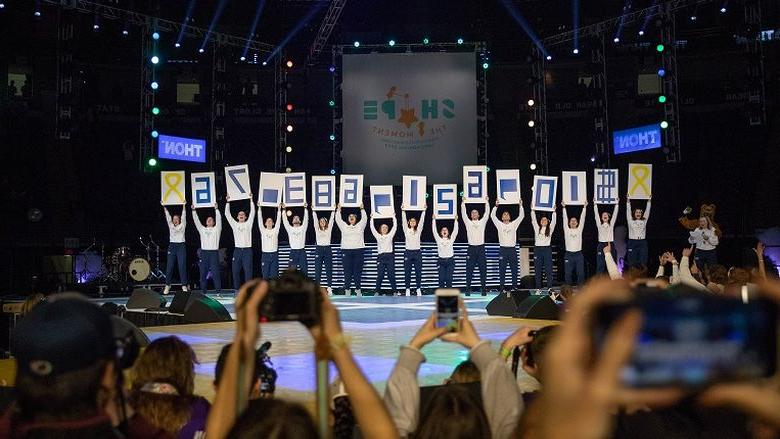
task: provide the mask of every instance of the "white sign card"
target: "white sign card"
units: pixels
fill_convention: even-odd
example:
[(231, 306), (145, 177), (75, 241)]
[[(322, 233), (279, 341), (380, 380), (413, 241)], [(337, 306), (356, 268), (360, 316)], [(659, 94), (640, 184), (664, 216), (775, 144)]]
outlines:
[(258, 204), (263, 207), (278, 207), (282, 201), (282, 189), (284, 182), (284, 174), (265, 172), (261, 172), (260, 177)]
[(568, 205), (584, 205), (587, 201), (587, 190), (586, 171), (563, 171), (561, 180), (562, 186), (562, 202)]
[(213, 207), (216, 202), (215, 175), (214, 172), (204, 172), (200, 173), (191, 173), (191, 181), (192, 203), (196, 208), (207, 207)]
[(424, 210), (426, 202), (425, 198), (427, 178), (426, 176), (408, 176), (404, 175), (402, 183), (402, 202), (404, 210)]
[(364, 176), (361, 174), (345, 174), (340, 176), (339, 199), (339, 204), (343, 207), (358, 207), (362, 204), (363, 190), (363, 184)]
[(438, 184), (433, 186), (433, 195), (434, 199), (433, 208), (433, 213), (437, 219), (455, 219), (457, 216), (457, 195), (458, 197), (457, 185), (453, 184)]
[(617, 204), (619, 196), (618, 175), (618, 169), (598, 169), (594, 169), (594, 199), (597, 204)]
[(629, 163), (628, 172), (628, 197), (632, 199), (650, 199), (652, 195), (652, 164), (643, 164)]
[(520, 187), (520, 176), (519, 169), (506, 169), (502, 170), (496, 170), (496, 178), (497, 198), (498, 204), (518, 204), (521, 198)]
[(463, 166), (463, 201), (470, 203), (483, 203), (488, 195), (486, 182), (487, 178), (487, 167), (481, 165), (479, 166)]
[(371, 207), (371, 213), (373, 217), (378, 219), (393, 218), (395, 214), (393, 192), (393, 185), (372, 185), (368, 188), (370, 189)]
[(250, 198), (251, 190), (248, 165), (243, 165), (229, 166), (225, 167), (225, 179), (227, 195), (231, 201), (241, 200)]
[(531, 209), (539, 211), (555, 211), (557, 192), (557, 176), (542, 176), (536, 175), (534, 178), (534, 183), (532, 193), (532, 198)]
[(335, 176), (312, 176), (311, 187), (312, 197), (311, 210), (335, 210), (336, 204), (336, 181)]
[(186, 190), (185, 171), (161, 171), (161, 200), (163, 205), (181, 205), (186, 204), (186, 198), (185, 194)]
[(306, 174), (302, 172), (296, 173), (288, 173), (284, 174), (283, 197), (283, 201), (286, 207), (300, 207), (306, 205)]

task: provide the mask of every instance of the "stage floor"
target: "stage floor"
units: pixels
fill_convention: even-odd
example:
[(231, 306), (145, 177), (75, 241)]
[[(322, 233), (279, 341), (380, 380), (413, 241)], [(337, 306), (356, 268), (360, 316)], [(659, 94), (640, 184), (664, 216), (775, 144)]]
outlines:
[[(401, 345), (406, 344), (433, 310), (435, 297), (430, 295), (419, 297), (354, 297), (334, 296), (332, 299), (340, 311), (344, 332), (352, 338), (352, 351), (361, 368), (381, 394), (384, 390), (385, 384), (394, 365)], [(299, 322), (265, 323), (261, 328), (261, 341), (271, 340), (273, 344), (269, 354), (278, 373), (277, 396), (302, 402), (313, 402), (315, 387), (314, 361), (312, 352), (313, 342), (308, 332)], [(213, 400), (214, 392), (212, 384), (216, 360), (223, 345), (232, 341), (235, 322), (141, 328), (153, 339), (175, 334), (192, 346), (200, 363), (196, 366), (196, 393)], [(521, 325), (544, 326), (554, 322), (542, 320), (529, 320), (487, 316), (485, 308), (494, 295), (465, 297), (470, 316), (482, 338), (490, 340), (496, 350), (502, 340)], [(455, 366), (468, 357), (468, 351), (460, 346), (436, 340), (422, 350), (428, 361), (422, 365), (419, 376), (421, 385), (438, 385), (448, 377)], [(233, 300), (226, 295), (218, 299), (232, 312)], [(336, 370), (331, 366), (331, 378)]]

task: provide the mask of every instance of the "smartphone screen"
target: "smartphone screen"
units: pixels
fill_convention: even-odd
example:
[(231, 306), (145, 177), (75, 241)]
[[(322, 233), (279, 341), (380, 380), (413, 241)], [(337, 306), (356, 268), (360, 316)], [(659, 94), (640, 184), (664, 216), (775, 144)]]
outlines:
[(622, 372), (622, 382), (633, 387), (655, 387), (671, 385), (697, 388), (718, 381), (741, 380), (768, 376), (774, 373), (776, 365), (777, 321), (777, 304), (761, 298), (745, 304), (740, 300), (715, 296), (694, 296), (672, 297), (660, 296), (646, 297), (629, 304), (607, 305), (598, 310), (594, 339), (597, 345), (601, 345), (611, 324), (615, 321), (629, 308), (640, 308), (643, 314), (643, 325), (636, 342), (635, 350), (629, 363)]
[(436, 324), (438, 328), (448, 327), (450, 332), (453, 332), (457, 331), (458, 325), (459, 309), (458, 302), (459, 295), (436, 295), (437, 303), (437, 320)]

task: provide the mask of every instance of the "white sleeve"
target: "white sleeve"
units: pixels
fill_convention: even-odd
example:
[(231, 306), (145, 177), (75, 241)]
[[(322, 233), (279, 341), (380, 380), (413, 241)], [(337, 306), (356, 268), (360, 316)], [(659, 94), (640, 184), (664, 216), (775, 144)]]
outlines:
[(537, 221), (536, 214), (535, 210), (531, 209), (531, 223), (535, 234), (539, 234), (539, 226)]
[(459, 228), (458, 220), (456, 219), (454, 222), (454, 224), (452, 232), (450, 235), (450, 238), (453, 242), (454, 243), (458, 234)]
[(698, 282), (693, 276), (690, 270), (690, 262), (689, 257), (683, 256), (678, 264), (680, 264), (679, 273), (680, 283), (687, 285), (702, 291), (709, 291), (707, 287)]
[(380, 235), (375, 226), (374, 220), (372, 219), (371, 219), (369, 227), (372, 234), (375, 238), (377, 241), (381, 235)]
[(421, 213), (418, 223), (417, 231), (421, 234), (423, 230), (425, 222), (424, 223), (425, 219), (426, 212), (424, 209)]
[[(578, 230), (581, 231), (583, 230), (584, 226), (587, 209), (584, 205), (580, 216), (580, 220), (578, 226)], [(568, 225), (564, 225), (565, 228)]]
[(389, 235), (393, 237), (394, 237), (397, 232), (397, 220), (394, 213), (394, 215), (392, 219), (392, 226), (389, 232)]
[(484, 227), (488, 220), (488, 215), (490, 208), (489, 204), (486, 200), (484, 204), (485, 208), (485, 211), (482, 217), (481, 219), (480, 217), (480, 221)]
[(225, 216), (227, 221), (230, 225), (231, 227), (235, 227), (236, 222), (234, 218), (232, 216), (230, 208), (230, 202), (226, 202), (225, 209)]
[(500, 227), (500, 222), (497, 217), (496, 214), (497, 208), (495, 205), (490, 211), (490, 217), (492, 221), (497, 229)]
[[(433, 218), (432, 221), (432, 231), (434, 239), (436, 243), (440, 243), (441, 239), (435, 218)], [(457, 220), (455, 222), (457, 225)]]
[(410, 228), (408, 225), (408, 221), (405, 209), (401, 211), (402, 227), (405, 234)]
[(551, 212), (550, 232), (551, 237), (557, 223), (557, 214), (554, 210), (553, 212)]
[(613, 257), (611, 252), (603, 251), (604, 256), (607, 270), (611, 279), (622, 279), (622, 275), (619, 272), (615, 261)]
[(360, 212), (361, 214), (361, 218), (357, 225), (360, 226), (362, 230), (365, 230), (368, 218), (367, 214), (365, 210), (361, 208)]
[(615, 203), (613, 210), (613, 213), (610, 220), (610, 227), (614, 228), (615, 225), (617, 220), (617, 216), (619, 208), (619, 203)]
[(202, 232), (204, 228), (199, 218), (197, 211), (193, 209), (193, 217), (195, 224), (196, 228), (198, 232)]

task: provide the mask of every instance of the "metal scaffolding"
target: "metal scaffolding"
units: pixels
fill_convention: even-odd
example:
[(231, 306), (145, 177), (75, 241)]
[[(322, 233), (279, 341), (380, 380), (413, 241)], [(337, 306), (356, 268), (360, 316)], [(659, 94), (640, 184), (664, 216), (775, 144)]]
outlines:
[(665, 4), (663, 23), (661, 29), (661, 43), (667, 48), (662, 53), (662, 65), (666, 72), (663, 78), (663, 90), (666, 100), (663, 104), (664, 120), (668, 123), (668, 127), (663, 130), (664, 144), (663, 150), (667, 163), (678, 163), (682, 161), (680, 136), (681, 126), (679, 104), (676, 32), (676, 15), (670, 4)]
[(346, 3), (346, 0), (332, 0), (327, 11), (326, 12), (317, 34), (310, 48), (306, 63), (308, 65), (312, 65), (316, 64), (317, 60), (325, 46), (334, 28), (338, 21)]
[(544, 52), (539, 48), (534, 45), (532, 53), (533, 59), (532, 67), (533, 89), (533, 97), (534, 103), (533, 107), (534, 137), (531, 147), (538, 172), (544, 174), (548, 173), (549, 168), (548, 145), (547, 110), (546, 87), (545, 79), (544, 75), (546, 62)]
[(275, 97), (274, 120), (274, 125), (275, 129), (274, 133), (275, 163), (274, 168), (276, 172), (284, 172), (288, 166), (286, 149), (288, 142), (287, 140), (288, 134), (287, 128), (288, 122), (286, 107), (288, 99), (287, 97), (288, 85), (287, 70), (284, 65), (284, 53), (280, 52), (274, 59), (274, 92)]

